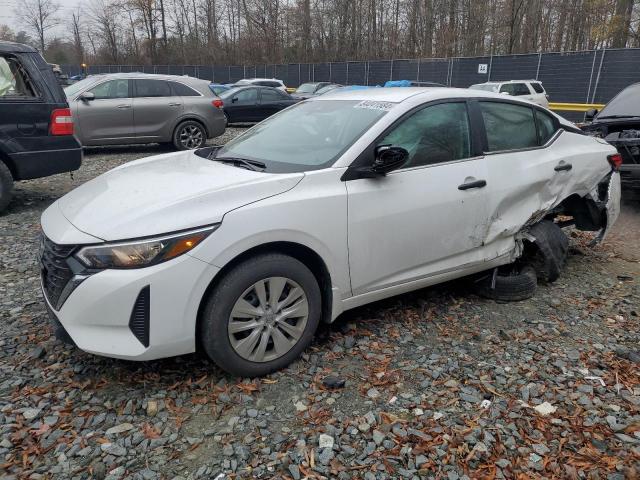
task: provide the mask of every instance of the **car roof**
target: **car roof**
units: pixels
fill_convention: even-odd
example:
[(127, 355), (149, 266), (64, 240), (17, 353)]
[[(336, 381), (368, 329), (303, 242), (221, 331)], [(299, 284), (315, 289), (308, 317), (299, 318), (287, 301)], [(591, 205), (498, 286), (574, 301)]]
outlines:
[(508, 83), (521, 83), (525, 82), (534, 83), (543, 83), (539, 80), (531, 79), (524, 79), (520, 80), (507, 80), (495, 81), (491, 81), (475, 84), (473, 85), (494, 85)]
[(369, 88), (350, 90), (334, 90), (314, 99), (319, 101), (322, 100), (365, 100), (382, 101), (400, 103), (414, 97), (420, 97), (420, 100), (432, 100), (447, 98), (472, 98), (486, 95), (487, 97), (504, 98), (504, 96), (481, 91), (458, 88), (436, 87), (386, 87), (382, 88), (373, 87)]
[(244, 80), (248, 82), (262, 82), (266, 81), (271, 82), (277, 82), (284, 83), (283, 81), (278, 78), (241, 78), (241, 79), (237, 81), (240, 82)]
[(90, 75), (91, 78), (118, 79), (128, 78), (133, 79), (155, 79), (162, 80), (181, 81), (186, 83), (193, 82), (195, 83), (200, 82), (205, 82), (209, 85), (209, 80), (204, 80), (184, 75), (152, 74), (141, 72), (122, 72), (120, 73), (114, 73)]
[(34, 53), (38, 51), (34, 48), (23, 44), (13, 42), (5, 41), (0, 41), (0, 53), (27, 53), (25, 52)]

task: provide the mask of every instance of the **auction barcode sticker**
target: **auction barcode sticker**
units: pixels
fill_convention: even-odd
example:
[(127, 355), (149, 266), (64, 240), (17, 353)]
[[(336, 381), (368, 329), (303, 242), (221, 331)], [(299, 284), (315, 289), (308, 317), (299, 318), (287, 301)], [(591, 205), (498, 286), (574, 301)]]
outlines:
[(389, 111), (395, 104), (392, 102), (376, 101), (366, 100), (360, 102), (353, 107), (356, 108), (369, 109), (376, 110)]

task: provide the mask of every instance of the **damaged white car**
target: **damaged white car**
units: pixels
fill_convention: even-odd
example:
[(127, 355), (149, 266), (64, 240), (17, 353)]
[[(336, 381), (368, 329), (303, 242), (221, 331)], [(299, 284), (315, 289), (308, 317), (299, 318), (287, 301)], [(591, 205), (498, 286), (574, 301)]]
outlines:
[(43, 238), (40, 252), (44, 297), (59, 331), (88, 353), (134, 360), (147, 360), (193, 352), (200, 346), (220, 367), (235, 374), (256, 377), (283, 367), (298, 357), (309, 343), (320, 321), (332, 322), (341, 312), (370, 302), (459, 277), (486, 272), (475, 279), (483, 294), (517, 300), (530, 295), (538, 279), (554, 281), (566, 256), (567, 241), (560, 227), (571, 224), (603, 237), (616, 219), (621, 185), (616, 170), (621, 160), (615, 149), (601, 139), (588, 136), (563, 119), (536, 104), (476, 90), (391, 88), (330, 93), (295, 105), (247, 131), (227, 145), (151, 157), (123, 165), (83, 185), (54, 203), (42, 215)]

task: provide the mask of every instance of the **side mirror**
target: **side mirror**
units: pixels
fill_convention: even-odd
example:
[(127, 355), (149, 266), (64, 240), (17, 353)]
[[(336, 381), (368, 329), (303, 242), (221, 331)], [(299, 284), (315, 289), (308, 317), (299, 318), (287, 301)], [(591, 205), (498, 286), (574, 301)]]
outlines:
[(585, 112), (585, 119), (588, 120), (593, 120), (599, 111), (596, 109), (590, 109)]
[(401, 147), (396, 147), (389, 145), (384, 145), (376, 148), (375, 153), (375, 159), (371, 168), (373, 172), (380, 175), (384, 175), (400, 167), (406, 163), (409, 154), (407, 150)]
[(92, 101), (95, 99), (95, 95), (91, 92), (83, 92), (79, 97), (79, 99), (85, 102)]
[(501, 91), (500, 94), (510, 96), (511, 94), (509, 92), (505, 91)]

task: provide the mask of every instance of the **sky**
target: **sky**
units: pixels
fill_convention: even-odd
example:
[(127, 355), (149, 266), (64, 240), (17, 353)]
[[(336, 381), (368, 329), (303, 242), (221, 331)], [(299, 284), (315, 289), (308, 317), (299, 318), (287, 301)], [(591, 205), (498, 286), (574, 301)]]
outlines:
[[(24, 30), (24, 28), (18, 24), (18, 20), (15, 14), (16, 7), (22, 4), (23, 0), (0, 0), (0, 24), (8, 25), (14, 31)], [(66, 17), (70, 16), (70, 12), (76, 9), (78, 5), (88, 7), (90, 3), (90, 0), (54, 0), (60, 5), (60, 9), (58, 13), (62, 20)], [(49, 31), (49, 35), (60, 36), (64, 36), (68, 29), (67, 27), (61, 25)]]

